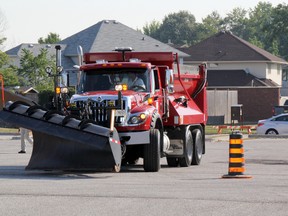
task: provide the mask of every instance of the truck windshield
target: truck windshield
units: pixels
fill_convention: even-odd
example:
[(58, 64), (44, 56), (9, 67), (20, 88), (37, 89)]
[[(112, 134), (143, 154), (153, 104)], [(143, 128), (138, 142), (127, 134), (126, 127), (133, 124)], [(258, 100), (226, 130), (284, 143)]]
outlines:
[(81, 79), (78, 88), (79, 93), (94, 91), (113, 90), (115, 89), (115, 85), (124, 84), (128, 85), (128, 89), (131, 90), (143, 92), (146, 92), (150, 90), (148, 70), (147, 69), (131, 68), (127, 69), (127, 68), (123, 69), (115, 68), (108, 68), (110, 69), (91, 70), (83, 71)]

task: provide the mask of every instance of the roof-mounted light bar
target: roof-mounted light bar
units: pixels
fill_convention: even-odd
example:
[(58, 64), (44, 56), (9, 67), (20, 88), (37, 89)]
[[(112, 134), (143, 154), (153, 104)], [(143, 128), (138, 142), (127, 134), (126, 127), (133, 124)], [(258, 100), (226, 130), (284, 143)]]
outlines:
[(133, 50), (132, 47), (115, 47), (115, 50), (114, 51), (122, 52), (131, 51)]
[(98, 64), (108, 63), (109, 62), (104, 59), (97, 59), (96, 62)]
[(141, 62), (141, 60), (137, 58), (131, 58), (130, 57), (129, 62), (137, 62), (135, 63), (140, 62)]
[(122, 59), (125, 63), (126, 60), (125, 59), (125, 52), (131, 52), (133, 50), (132, 47), (115, 47), (115, 50), (113, 51), (117, 51), (122, 53)]

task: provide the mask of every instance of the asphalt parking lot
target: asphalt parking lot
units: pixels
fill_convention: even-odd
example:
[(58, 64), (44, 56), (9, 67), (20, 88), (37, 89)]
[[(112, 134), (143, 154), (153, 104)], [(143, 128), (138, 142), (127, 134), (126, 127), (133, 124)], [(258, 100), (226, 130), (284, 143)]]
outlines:
[(207, 152), (204, 156), (200, 166), (193, 166), (186, 168), (173, 168), (167, 167), (165, 158), (161, 161), (162, 166), (159, 173), (145, 173), (141, 166), (141, 160), (137, 166), (123, 167), (120, 173), (101, 172), (95, 173), (71, 173), (36, 171), (25, 171), (25, 167), (28, 163), (33, 146), (28, 146), (26, 154), (18, 154), (20, 147), (20, 141), (17, 137), (1, 136), (0, 141), (0, 203), (1, 215), (144, 215), (216, 215), (270, 215), (287, 215), (288, 209), (288, 139), (254, 138), (244, 137), (245, 160), (245, 174), (253, 177), (248, 179), (223, 179), (222, 176), (228, 173), (229, 145), (229, 135), (207, 136)]

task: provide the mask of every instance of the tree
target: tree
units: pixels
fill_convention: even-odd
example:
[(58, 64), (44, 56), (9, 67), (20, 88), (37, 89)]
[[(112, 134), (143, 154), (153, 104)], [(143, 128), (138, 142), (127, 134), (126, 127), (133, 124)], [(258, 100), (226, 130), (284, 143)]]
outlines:
[(53, 33), (50, 32), (47, 36), (47, 37), (43, 39), (42, 37), (38, 39), (38, 43), (41, 44), (55, 44), (59, 42), (60, 41), (61, 41), (59, 34)]
[(5, 53), (1, 51), (0, 52), (0, 72), (3, 76), (4, 80), (4, 83), (6, 87), (9, 86), (14, 86), (19, 85), (19, 80), (17, 76), (16, 71), (13, 67), (8, 67), (9, 59), (8, 55)]
[(277, 7), (273, 8), (271, 20), (271, 23), (269, 27), (269, 38), (271, 42), (272, 40), (272, 46), (274, 43), (274, 48), (276, 44), (279, 51), (279, 55), (286, 59), (288, 59), (288, 36), (287, 38), (288, 32), (288, 5), (286, 4), (279, 4)]
[(5, 86), (16, 86), (20, 84), (16, 71), (15, 67), (9, 66), (8, 67), (9, 59), (9, 58), (7, 54), (1, 51), (0, 52), (0, 73), (3, 75)]
[(236, 8), (235, 8), (229, 13), (227, 15), (224, 19), (223, 21), (223, 25), (227, 31), (228, 30), (234, 32), (232, 33), (244, 39), (247, 33), (246, 28), (247, 30), (247, 24), (248, 20), (247, 16), (247, 12), (245, 9), (238, 7)]
[(20, 85), (21, 82), (20, 82), (16, 72), (16, 70), (15, 70), (11, 67), (7, 68), (1, 70), (1, 74), (3, 75), (5, 87), (11, 86), (9, 87), (16, 86)]
[(163, 19), (162, 24), (154, 20), (150, 24), (146, 24), (143, 29), (144, 33), (164, 43), (170, 42), (176, 45), (189, 45), (193, 44), (193, 39), (195, 39), (196, 20), (194, 16), (187, 11), (180, 11), (177, 13), (172, 13), (167, 16)]
[(269, 37), (272, 18), (273, 7), (271, 3), (261, 2), (257, 4), (257, 5), (254, 9), (250, 10), (249, 15), (249, 19), (247, 23), (247, 34), (246, 38), (242, 38), (246, 40), (247, 40), (258, 47), (262, 48), (270, 52), (275, 55), (278, 55), (277, 42), (272, 40)]
[(40, 91), (46, 89), (53, 89), (53, 82), (52, 78), (48, 77), (46, 70), (47, 67), (51, 67), (55, 69), (55, 64), (56, 66), (55, 60), (52, 60), (52, 58), (48, 57), (48, 53), (47, 49), (42, 48), (39, 55), (35, 56), (33, 56), (32, 52), (26, 49), (22, 49), (22, 54), (20, 60), (20, 67), (18, 70), (18, 75), (24, 77), (27, 82), (26, 84), (34, 87), (38, 90)]
[(143, 28), (143, 30), (144, 34), (149, 35), (151, 37), (152, 37), (156, 39), (156, 38), (160, 38), (159, 31), (159, 29), (161, 25), (161, 23), (155, 20), (153, 20), (149, 25), (147, 22)]
[(207, 28), (207, 32), (212, 35), (217, 33), (221, 30), (223, 29), (223, 20), (220, 15), (217, 11), (213, 11), (213, 12), (203, 19), (202, 18), (202, 23), (205, 27), (206, 30)]
[[(5, 86), (15, 86), (19, 84), (19, 81), (16, 72), (13, 67), (8, 67), (9, 59), (8, 55), (0, 50), (0, 72), (3, 76)], [(3, 14), (0, 9), (0, 34), (5, 31), (6, 27), (6, 20), (4, 14)], [(3, 37), (0, 35), (0, 47), (2, 46), (6, 39), (7, 38)]]
[(217, 11), (213, 11), (213, 12), (201, 20), (203, 22), (198, 24), (196, 29), (198, 41), (199, 42), (217, 33), (222, 30), (223, 30), (223, 20), (220, 15)]

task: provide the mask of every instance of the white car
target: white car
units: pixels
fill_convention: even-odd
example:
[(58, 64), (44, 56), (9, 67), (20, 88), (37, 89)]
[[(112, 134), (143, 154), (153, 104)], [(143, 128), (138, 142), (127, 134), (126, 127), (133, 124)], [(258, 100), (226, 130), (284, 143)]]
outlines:
[(257, 134), (263, 135), (267, 134), (276, 135), (280, 134), (280, 135), (284, 134), (288, 134), (288, 113), (284, 113), (286, 114), (280, 114), (272, 117), (268, 119), (258, 121), (257, 130)]

